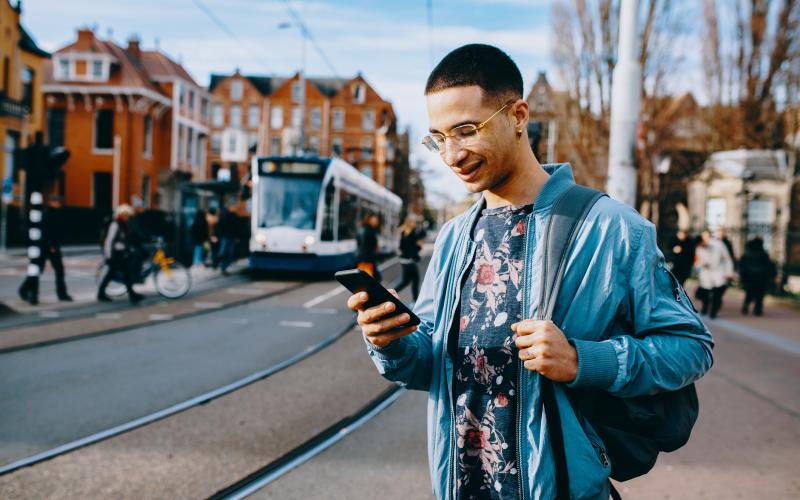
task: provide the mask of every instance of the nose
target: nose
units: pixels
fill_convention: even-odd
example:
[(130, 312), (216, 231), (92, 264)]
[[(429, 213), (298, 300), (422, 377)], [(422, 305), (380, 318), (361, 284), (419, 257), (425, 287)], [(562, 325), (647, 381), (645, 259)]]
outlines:
[(443, 152), (442, 156), (445, 163), (451, 167), (457, 166), (467, 155), (467, 151), (461, 147), (461, 145), (456, 141), (447, 139), (443, 147)]

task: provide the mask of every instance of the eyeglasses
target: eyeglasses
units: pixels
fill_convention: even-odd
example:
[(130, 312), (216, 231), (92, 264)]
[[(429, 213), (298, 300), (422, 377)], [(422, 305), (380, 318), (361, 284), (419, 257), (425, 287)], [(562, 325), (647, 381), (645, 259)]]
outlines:
[(476, 124), (469, 123), (457, 126), (452, 129), (450, 134), (434, 133), (424, 136), (421, 142), (426, 148), (432, 152), (440, 153), (444, 151), (446, 140), (449, 139), (454, 141), (464, 148), (476, 144), (479, 140), (480, 136), (479, 131), (483, 128), (495, 117), (515, 101), (509, 101), (483, 122)]

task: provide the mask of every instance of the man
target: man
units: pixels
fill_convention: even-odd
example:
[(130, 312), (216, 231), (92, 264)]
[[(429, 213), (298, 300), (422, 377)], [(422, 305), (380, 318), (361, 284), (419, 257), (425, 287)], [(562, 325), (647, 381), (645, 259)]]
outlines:
[(239, 216), (237, 215), (238, 203), (234, 200), (221, 214), (215, 229), (216, 234), (219, 238), (218, 262), (223, 275), (228, 275), (227, 269), (235, 259), (236, 253), (236, 241), (239, 235)]
[(628, 207), (604, 197), (591, 210), (565, 260), (567, 266), (552, 321), (536, 321), (542, 263), (541, 238), (555, 199), (575, 182), (568, 164), (541, 166), (533, 155), (526, 136), (529, 111), (522, 94), (522, 78), (514, 62), (501, 50), (485, 45), (467, 45), (448, 54), (431, 73), (425, 90), (431, 133), (423, 142), (436, 151), (469, 190), (483, 196), (468, 212), (442, 226), (414, 311), (422, 319), (419, 327), (407, 327), (405, 315), (385, 317), (393, 310), (389, 303), (364, 310), (365, 293), (351, 295), (347, 305), (356, 311), (372, 359), (384, 377), (430, 393), (428, 408), (429, 463), (434, 492), (438, 498), (513, 498), (550, 499), (555, 497), (555, 465), (540, 391), (542, 376), (554, 381), (569, 476), (570, 498), (608, 498), (610, 465), (601, 440), (584, 418), (577, 415), (565, 395), (568, 388), (607, 392), (611, 395), (629, 397), (679, 389), (703, 375), (712, 363), (710, 335), (667, 270), (656, 244), (654, 226)]
[(356, 259), (357, 267), (363, 270), (375, 278), (376, 280), (381, 281), (381, 276), (378, 266), (379, 246), (378, 233), (379, 235), (380, 218), (376, 213), (366, 215), (363, 222), (358, 230), (357, 237), (357, 246)]
[[(61, 209), (61, 197), (51, 196), (48, 201), (48, 206), (44, 211), (41, 226), (42, 234), (40, 255), (35, 261), (42, 273), (45, 268), (46, 262), (49, 260), (53, 268), (56, 279), (56, 292), (59, 300), (69, 302), (73, 300), (67, 291), (61, 246), (63, 240), (64, 224)], [(38, 305), (39, 276), (28, 276), (21, 286), (18, 292), (21, 298), (33, 305)]]
[(672, 271), (679, 283), (683, 286), (686, 280), (690, 277), (694, 261), (694, 245), (685, 230), (679, 230), (673, 243), (671, 255)]

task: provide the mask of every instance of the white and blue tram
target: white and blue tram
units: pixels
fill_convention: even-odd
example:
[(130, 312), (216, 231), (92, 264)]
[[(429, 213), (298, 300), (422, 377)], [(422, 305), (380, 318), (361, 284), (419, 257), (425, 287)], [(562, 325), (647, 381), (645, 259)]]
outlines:
[(381, 218), (381, 228), (379, 238), (380, 251), (384, 254), (396, 253), (398, 247), (397, 230), (402, 203), (399, 197), (339, 158), (299, 157), (254, 157), (252, 163), (252, 186), (250, 268), (262, 270), (288, 270), (330, 272), (354, 266), (357, 230), (365, 213), (379, 213)]

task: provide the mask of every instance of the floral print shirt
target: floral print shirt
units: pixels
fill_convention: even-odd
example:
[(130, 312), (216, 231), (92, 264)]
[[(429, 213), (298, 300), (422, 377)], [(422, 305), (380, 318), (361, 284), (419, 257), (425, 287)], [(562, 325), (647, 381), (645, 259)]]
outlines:
[(522, 277), (527, 214), (532, 212), (532, 205), (521, 207), (510, 206), (493, 209), (484, 209), (474, 229), (474, 239), (477, 244), (476, 255), (462, 288), (457, 348), (450, 351), (454, 356), (454, 391), (457, 444), (456, 477), (457, 499), (498, 499), (516, 498), (518, 490), (518, 467), (516, 461), (516, 387), (518, 371), (517, 350), (513, 342), (512, 324), (522, 319)]

